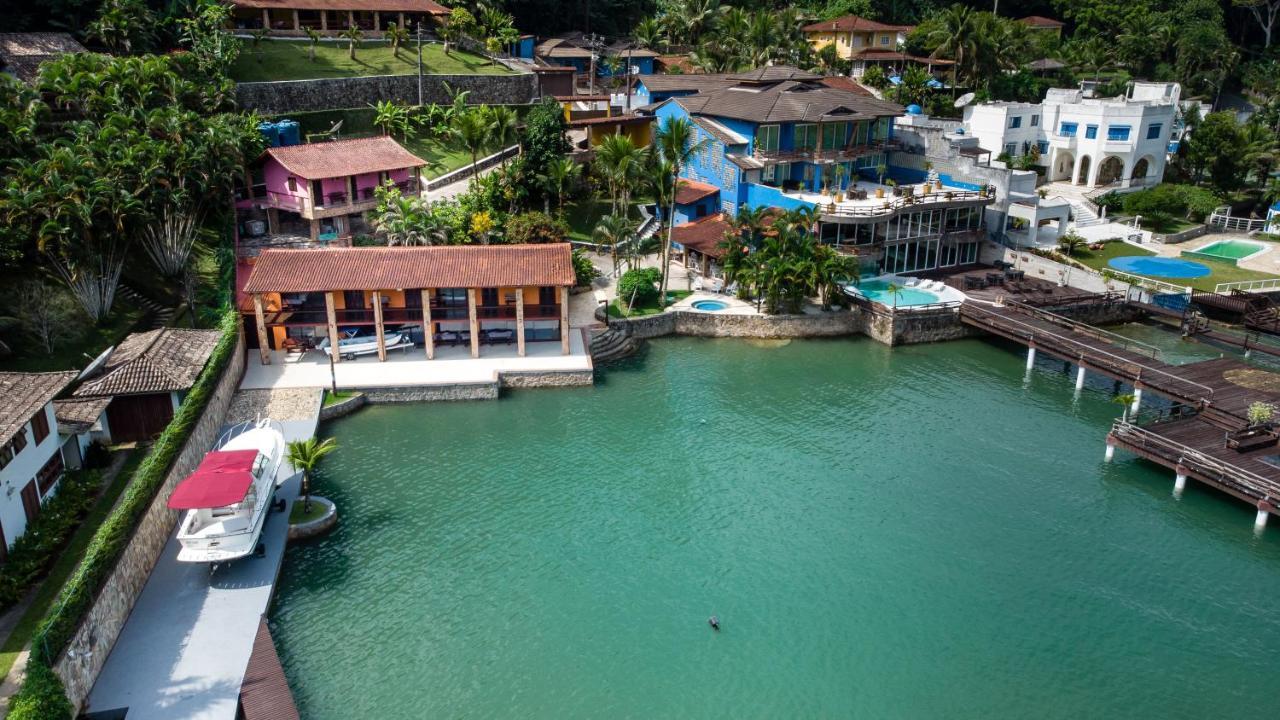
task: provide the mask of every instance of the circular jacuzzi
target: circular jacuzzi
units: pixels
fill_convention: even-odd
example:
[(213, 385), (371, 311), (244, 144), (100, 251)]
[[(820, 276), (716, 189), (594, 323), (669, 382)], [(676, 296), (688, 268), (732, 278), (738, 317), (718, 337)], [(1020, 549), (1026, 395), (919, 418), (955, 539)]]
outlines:
[(691, 303), (691, 307), (696, 310), (708, 312), (716, 312), (724, 310), (729, 307), (728, 303), (718, 300), (698, 300)]

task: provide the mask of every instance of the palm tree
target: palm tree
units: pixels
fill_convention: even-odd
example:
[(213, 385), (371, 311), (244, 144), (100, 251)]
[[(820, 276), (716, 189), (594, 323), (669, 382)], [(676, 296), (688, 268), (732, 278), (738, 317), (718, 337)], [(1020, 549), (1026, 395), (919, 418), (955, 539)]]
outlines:
[(315, 60), (315, 55), (318, 44), (322, 36), (316, 29), (309, 27), (305, 27), (304, 31), (309, 41), (309, 46), (308, 50), (309, 56), (309, 61), (314, 62)]
[(336, 439), (331, 437), (319, 440), (313, 436), (305, 440), (290, 441), (287, 445), (286, 461), (296, 470), (300, 470), (303, 474), (302, 481), (303, 507), (305, 513), (310, 511), (310, 479), (312, 474), (318, 466), (321, 459), (338, 448)]
[(952, 67), (952, 89), (955, 96), (960, 69), (965, 67), (966, 73), (976, 54), (978, 42), (974, 14), (970, 8), (959, 4), (954, 4), (938, 16), (939, 25), (927, 38), (936, 46), (930, 58), (946, 55), (955, 61)]
[[(678, 183), (681, 169), (699, 152), (708, 146), (709, 142), (707, 138), (699, 138), (690, 119), (670, 117), (660, 128), (655, 139), (657, 148), (663, 159), (670, 163), (674, 183)], [(667, 237), (662, 250), (662, 268), (659, 304), (665, 306), (670, 262), (670, 252), (673, 235), (674, 223), (669, 223)], [(673, 191), (669, 206), (669, 218), (674, 218), (675, 193)]]
[(362, 42), (364, 35), (363, 31), (357, 26), (353, 25), (341, 33), (339, 37), (347, 40), (349, 47), (349, 56), (351, 60), (356, 60), (356, 49)]
[(903, 293), (903, 288), (895, 282), (891, 282), (885, 287), (885, 292), (891, 296), (892, 300), (892, 305), (895, 310), (898, 297)]
[(1065, 254), (1069, 257), (1073, 256), (1077, 248), (1086, 242), (1085, 238), (1073, 231), (1070, 231), (1059, 238), (1059, 246), (1064, 250)]
[(581, 171), (581, 166), (569, 157), (562, 157), (548, 164), (546, 171), (545, 181), (554, 192), (557, 199), (558, 214), (562, 217), (564, 210), (564, 198), (566, 186), (576, 179)]
[[(492, 127), (492, 116), (485, 106), (477, 106), (469, 109), (455, 117), (454, 123), (451, 129), (451, 136), (470, 154), (473, 168), (477, 164), (480, 153), (490, 146)], [(474, 186), (479, 173), (472, 173), (472, 185)]]
[[(514, 109), (506, 106), (489, 106), (489, 119), (492, 126), (492, 145), (500, 150), (505, 149), (518, 142), (518, 116)], [(507, 161), (505, 157), (501, 163), (505, 168)]]
[(605, 180), (610, 192), (612, 213), (626, 215), (630, 189), (642, 166), (645, 154), (641, 148), (637, 147), (630, 137), (625, 135), (609, 135), (596, 148), (596, 155), (594, 165), (597, 173)]
[(408, 41), (409, 35), (407, 30), (399, 26), (394, 22), (389, 22), (385, 31), (385, 36), (390, 42), (393, 52), (393, 57), (397, 58), (401, 44)]
[(652, 50), (656, 51), (661, 44), (662, 36), (662, 29), (660, 24), (651, 16), (640, 21), (636, 26), (634, 30), (634, 38), (636, 43), (640, 48)]
[(619, 259), (618, 250), (619, 246), (631, 242), (635, 233), (635, 225), (627, 217), (613, 214), (601, 218), (592, 233), (593, 240), (602, 245), (610, 245), (613, 264), (613, 273), (615, 278), (619, 276)]
[(1129, 413), (1136, 398), (1134, 394), (1118, 394), (1112, 398), (1112, 402), (1123, 406), (1122, 417), (1122, 421), (1128, 422)]
[(392, 135), (398, 132), (403, 140), (407, 140), (407, 136), (411, 126), (408, 107), (400, 105), (388, 100), (381, 100), (375, 105), (369, 106), (375, 110), (374, 125), (382, 130), (385, 135)]

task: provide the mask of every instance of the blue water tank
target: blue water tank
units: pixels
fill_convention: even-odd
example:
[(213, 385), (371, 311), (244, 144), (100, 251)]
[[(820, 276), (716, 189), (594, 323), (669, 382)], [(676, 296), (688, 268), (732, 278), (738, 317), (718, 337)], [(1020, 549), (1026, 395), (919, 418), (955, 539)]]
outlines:
[(906, 107), (906, 113), (910, 115), (920, 115), (923, 111), (921, 107), (917, 104), (911, 104)]
[(300, 131), (300, 124), (296, 121), (286, 119), (275, 123), (278, 129), (280, 145), (285, 146), (300, 145), (302, 142)]
[(266, 140), (269, 147), (278, 147), (280, 144), (279, 129), (275, 123), (267, 122), (259, 123), (258, 130), (262, 134)]

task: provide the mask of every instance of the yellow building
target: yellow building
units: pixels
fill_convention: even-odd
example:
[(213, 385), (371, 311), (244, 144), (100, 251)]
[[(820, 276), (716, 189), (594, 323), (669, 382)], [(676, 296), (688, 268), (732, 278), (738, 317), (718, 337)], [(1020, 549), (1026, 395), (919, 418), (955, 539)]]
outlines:
[(913, 30), (915, 26), (890, 25), (854, 15), (847, 16), (811, 24), (803, 29), (812, 47), (816, 51), (828, 45), (834, 44), (840, 58), (848, 60), (860, 53), (871, 50), (882, 51), (896, 51), (901, 44), (905, 43), (907, 35)]

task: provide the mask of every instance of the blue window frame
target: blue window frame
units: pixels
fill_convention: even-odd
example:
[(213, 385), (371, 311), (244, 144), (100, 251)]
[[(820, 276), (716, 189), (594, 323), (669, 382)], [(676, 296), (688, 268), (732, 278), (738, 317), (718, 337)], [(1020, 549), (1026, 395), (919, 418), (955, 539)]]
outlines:
[(1038, 126), (1040, 117), (1039, 115), (1032, 115), (1031, 117), (1030, 126), (1034, 127)]
[(1146, 139), (1159, 139), (1162, 131), (1162, 123), (1153, 123), (1148, 126)]
[(1041, 155), (1044, 156), (1048, 151), (1049, 144), (1047, 140), (1042, 140), (1037, 142), (1037, 147)]
[(1086, 125), (1086, 139), (1096, 139), (1097, 135), (1098, 127), (1097, 125)]
[(1107, 141), (1126, 141), (1129, 139), (1131, 130), (1130, 126), (1116, 125), (1110, 125), (1107, 129)]
[(1062, 122), (1060, 126), (1060, 130), (1059, 134), (1064, 137), (1075, 137), (1078, 127), (1077, 123)]
[(1010, 118), (1009, 123), (1009, 128), (1014, 129), (1021, 127), (1022, 120), (1022, 116), (1015, 116)]

